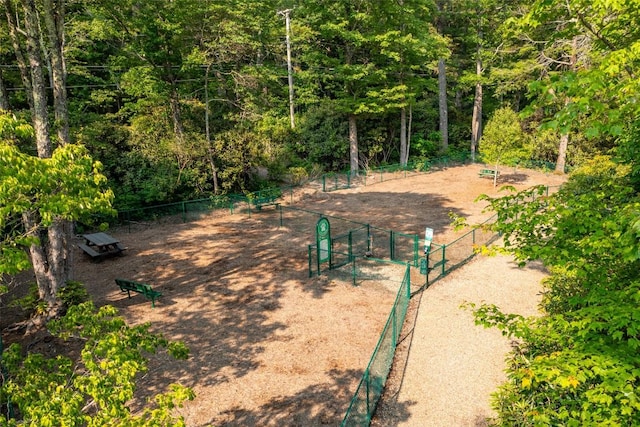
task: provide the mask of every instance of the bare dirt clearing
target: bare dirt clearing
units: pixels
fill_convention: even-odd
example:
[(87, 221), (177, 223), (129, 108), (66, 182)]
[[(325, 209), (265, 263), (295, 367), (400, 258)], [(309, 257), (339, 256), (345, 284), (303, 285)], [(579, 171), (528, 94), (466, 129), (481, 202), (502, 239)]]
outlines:
[[(308, 278), (307, 244), (313, 243), (315, 221), (299, 227), (279, 227), (276, 209), (266, 208), (250, 216), (239, 214), (221, 217), (206, 215), (193, 222), (156, 224), (130, 233), (124, 228), (110, 232), (128, 247), (126, 255), (96, 263), (75, 250), (75, 279), (85, 283), (96, 305), (111, 304), (132, 324), (151, 322), (152, 329), (173, 340), (183, 340), (192, 351), (188, 361), (175, 361), (163, 354), (153, 356), (149, 371), (140, 380), (141, 398), (165, 389), (169, 383), (179, 382), (194, 389), (198, 397), (180, 410), (189, 426), (299, 425), (304, 426), (335, 425), (340, 423), (388, 316), (396, 293), (386, 286), (372, 282), (358, 287), (324, 276)], [(484, 206), (473, 201), (482, 193), (498, 194), (491, 180), (478, 177), (479, 165), (450, 168), (418, 176), (328, 193), (307, 193), (295, 202), (295, 206), (410, 234), (422, 234), (426, 225), (435, 229), (435, 242), (447, 243), (456, 236), (449, 226), (451, 212), (475, 222), (485, 219)], [(560, 185), (564, 177), (523, 170), (509, 172), (504, 170), (499, 184), (509, 184), (521, 189), (537, 184)], [(155, 308), (139, 294), (129, 300), (113, 282), (118, 277), (150, 283), (163, 294)]]

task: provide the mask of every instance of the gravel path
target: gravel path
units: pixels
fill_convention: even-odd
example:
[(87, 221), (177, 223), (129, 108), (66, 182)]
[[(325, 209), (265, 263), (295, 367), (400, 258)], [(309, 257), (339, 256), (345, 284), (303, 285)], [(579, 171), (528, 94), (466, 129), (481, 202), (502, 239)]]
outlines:
[(528, 316), (537, 314), (541, 288), (540, 282), (546, 275), (541, 265), (533, 264), (521, 269), (507, 256), (478, 256), (468, 264), (435, 283), (416, 298), (420, 298), (414, 317), (414, 326), (405, 337), (408, 342), (396, 357), (396, 365), (372, 426), (468, 426), (479, 427), (487, 425), (487, 418), (494, 416), (490, 403), (491, 395), (504, 380), (505, 357), (510, 348), (509, 340), (497, 330), (475, 325), (471, 311), (459, 307), (466, 302), (495, 304), (504, 311)]

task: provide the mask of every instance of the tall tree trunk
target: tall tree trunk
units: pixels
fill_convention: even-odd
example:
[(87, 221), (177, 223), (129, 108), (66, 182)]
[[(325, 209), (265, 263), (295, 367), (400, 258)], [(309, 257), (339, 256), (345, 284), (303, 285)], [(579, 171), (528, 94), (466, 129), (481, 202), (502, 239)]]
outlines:
[(569, 141), (569, 133), (560, 135), (559, 148), (558, 155), (556, 163), (555, 171), (564, 175), (566, 166), (566, 157)]
[(58, 314), (62, 306), (62, 302), (58, 296), (58, 291), (66, 284), (68, 271), (66, 266), (67, 242), (65, 235), (66, 231), (64, 221), (55, 221), (52, 225), (45, 229), (39, 226), (41, 219), (36, 212), (28, 212), (23, 214), (23, 223), (29, 235), (38, 238), (38, 243), (29, 246), (29, 253), (38, 286), (39, 298), (47, 304), (47, 318)]
[(185, 137), (178, 91), (174, 81), (172, 81), (171, 86), (170, 98), (169, 101), (174, 132), (174, 137), (176, 144), (176, 148), (175, 153), (178, 165), (179, 171), (176, 184), (179, 184), (181, 180), (182, 172), (186, 167), (189, 162), (190, 155), (187, 151), (185, 145)]
[(439, 59), (438, 64), (438, 73), (439, 95), (439, 124), (441, 136), (441, 149), (444, 154), (448, 151), (448, 116), (447, 93), (446, 68), (444, 59)]
[(410, 155), (411, 140), (412, 130), (412, 106), (413, 105), (409, 104), (409, 113), (407, 131), (407, 147), (406, 152), (405, 165), (408, 164), (408, 160)]
[(214, 148), (211, 141), (210, 130), (210, 117), (209, 94), (209, 89), (208, 85), (210, 68), (211, 64), (209, 64), (206, 69), (205, 76), (205, 85), (204, 89), (205, 93), (205, 136), (207, 145), (208, 153), (208, 158), (212, 173), (213, 184), (214, 190), (214, 194), (218, 194), (219, 189), (218, 186), (218, 173), (216, 165), (214, 159)]
[[(44, 8), (45, 19), (52, 19), (53, 31), (47, 38), (41, 31), (40, 16), (34, 0), (20, 0), (24, 15), (24, 28), (20, 27), (10, 1), (0, 0), (4, 4), (11, 39), (29, 101), (38, 157), (43, 158), (50, 158), (53, 151), (50, 134), (46, 88), (46, 83), (43, 66), (42, 52), (46, 50), (52, 54), (51, 74), (54, 78), (55, 114), (61, 144), (68, 142), (68, 119), (64, 65), (62, 54), (62, 42), (64, 10), (57, 10), (61, 5), (48, 1)], [(59, 218), (54, 218), (52, 224), (46, 228), (42, 227), (42, 219), (37, 212), (28, 211), (21, 215), (26, 234), (37, 239), (28, 249), (37, 283), (40, 297), (48, 306), (44, 317), (48, 318), (59, 314), (62, 304), (57, 292), (69, 279), (68, 238), (70, 234), (70, 223)], [(25, 37), (26, 56), (22, 50), (21, 35)], [(51, 43), (45, 50), (44, 44)]]
[(11, 1), (7, 0), (0, 0), (0, 3), (4, 5), (5, 15), (8, 24), (9, 36), (16, 59), (22, 83), (25, 89), (26, 99), (32, 112), (34, 109), (34, 105), (32, 92), (30, 72), (26, 57), (21, 44), (18, 29), (19, 27), (16, 21), (16, 12)]
[(46, 87), (43, 71), (38, 16), (35, 4), (33, 0), (22, 0), (25, 15), (26, 49), (29, 60), (30, 72), (30, 76), (33, 100), (32, 121), (35, 133), (38, 157), (47, 158), (51, 157), (52, 151), (49, 130), (47, 106)]
[(0, 110), (3, 110), (8, 111), (9, 109), (9, 105), (8, 92), (7, 92), (2, 73), (2, 70), (0, 70)]
[[(558, 154), (555, 170), (558, 173), (564, 174), (566, 167), (566, 160), (569, 141), (569, 131), (568, 131), (560, 136)], [(574, 37), (572, 41), (572, 52), (570, 60), (570, 69), (575, 72), (576, 69), (577, 60), (578, 42), (578, 38)], [(565, 96), (564, 102), (564, 106), (566, 109), (570, 102), (569, 98)]]
[(478, 52), (478, 56), (476, 60), (476, 72), (477, 80), (475, 88), (475, 94), (473, 107), (472, 122), (471, 147), (471, 160), (475, 161), (476, 154), (482, 134), (482, 120), (483, 98), (483, 86), (481, 81), (482, 67), (482, 61), (480, 57), (480, 52)]
[(406, 166), (408, 159), (407, 134), (407, 119), (406, 108), (402, 107), (400, 111), (400, 163), (402, 167)]
[(43, 14), (48, 36), (49, 44), (49, 52), (51, 60), (51, 76), (53, 92), (55, 123), (55, 128), (58, 137), (59, 143), (63, 145), (69, 143), (69, 130), (68, 107), (66, 88), (66, 69), (63, 52), (64, 46), (64, 30), (65, 0), (44, 0)]
[[(53, 93), (55, 128), (59, 145), (65, 145), (70, 142), (69, 127), (69, 118), (66, 83), (67, 77), (66, 66), (64, 56), (64, 34), (65, 0), (43, 0), (43, 13), (49, 44), (49, 52), (51, 60), (51, 76)], [(49, 228), (50, 240), (57, 242), (58, 248), (51, 255), (59, 260), (63, 271), (56, 274), (57, 283), (55, 287), (64, 285), (72, 277), (71, 242), (73, 231), (73, 224), (69, 221), (57, 218)]]
[(350, 114), (348, 119), (349, 127), (349, 136), (350, 158), (350, 171), (352, 176), (358, 175), (359, 167), (358, 139), (357, 126), (357, 119), (354, 114)]

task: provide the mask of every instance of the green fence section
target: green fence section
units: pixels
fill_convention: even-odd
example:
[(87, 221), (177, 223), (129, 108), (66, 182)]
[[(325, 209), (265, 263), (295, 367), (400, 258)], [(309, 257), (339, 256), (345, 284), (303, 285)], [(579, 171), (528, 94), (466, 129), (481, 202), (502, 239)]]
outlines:
[[(369, 426), (382, 392), (394, 358), (397, 341), (405, 316), (411, 294), (411, 278), (412, 266), (416, 266), (420, 262), (408, 262), (395, 302), (377, 345), (355, 393), (341, 425), (345, 427), (358, 426)], [(496, 219), (495, 215), (485, 222), (448, 244), (432, 244), (430, 252), (424, 259), (427, 263), (419, 271), (426, 276), (420, 285), (427, 286), (467, 262), (476, 254), (479, 247), (493, 242), (500, 236), (488, 228)], [(342, 275), (350, 274), (353, 285), (362, 285), (368, 280), (388, 279), (382, 269), (378, 266), (367, 265), (366, 261), (347, 253), (341, 255), (352, 262), (329, 272), (333, 276), (342, 270)], [(392, 231), (390, 235), (401, 235)], [(395, 274), (402, 274), (396, 271)]]
[(432, 283), (452, 270), (459, 267), (468, 261), (476, 254), (479, 247), (485, 245), (489, 245), (495, 241), (499, 236), (488, 227), (498, 218), (494, 215), (483, 223), (455, 240), (447, 244), (432, 244), (431, 250), (427, 258), (427, 267), (429, 270), (428, 283)]
[(411, 282), (410, 265), (406, 265), (403, 279), (399, 287), (393, 307), (371, 358), (364, 373), (343, 420), (340, 426), (368, 426), (384, 389), (384, 386), (393, 362), (395, 351), (407, 311), (410, 296)]
[(161, 221), (175, 222), (179, 221), (185, 222), (200, 218), (205, 214), (209, 215), (213, 212), (218, 212), (225, 215), (233, 211), (234, 207), (234, 203), (229, 196), (217, 196), (211, 198), (192, 200), (127, 210), (119, 211), (117, 220), (119, 224), (131, 226), (141, 222), (163, 222)]
[[(319, 263), (319, 249), (316, 243), (308, 245), (308, 255), (309, 277), (347, 265), (359, 257), (369, 258), (407, 264), (417, 267), (419, 263), (419, 236), (400, 233), (371, 226), (370, 224), (362, 224), (335, 217), (325, 216), (319, 213), (315, 213), (318, 219), (324, 217), (330, 219), (331, 227), (330, 258), (329, 262)], [(341, 230), (340, 225), (356, 226), (347, 230)], [(292, 208), (282, 207), (283, 211), (288, 211)], [(287, 222), (283, 220), (282, 224), (286, 226)], [(300, 214), (300, 209), (294, 211)], [(306, 211), (308, 215), (312, 211)], [(338, 224), (337, 228), (334, 224)]]
[[(358, 175), (352, 176), (349, 172), (324, 174), (316, 178), (305, 181), (295, 186), (274, 187), (242, 194), (233, 194), (214, 196), (207, 198), (163, 204), (124, 210), (119, 211), (116, 221), (117, 224), (133, 227), (137, 224), (149, 222), (186, 222), (199, 219), (203, 214), (222, 216), (240, 212), (249, 214), (261, 210), (262, 206), (288, 201), (293, 202), (293, 195), (296, 188), (304, 187), (313, 188), (326, 192), (349, 188), (355, 185), (370, 185), (380, 182), (409, 177), (428, 172), (433, 168), (451, 164), (451, 160), (447, 157), (411, 163), (406, 166), (396, 164), (361, 171)], [(113, 222), (113, 218), (99, 218), (94, 222)]]
[[(295, 190), (302, 187), (327, 192), (349, 188), (356, 185), (370, 185), (395, 179), (401, 179), (426, 173), (439, 168), (467, 163), (468, 159), (463, 156), (457, 157), (442, 157), (410, 163), (404, 166), (397, 164), (362, 170), (358, 175), (352, 176), (349, 172), (324, 174), (316, 178), (302, 182), (295, 186), (274, 187), (242, 194), (233, 194), (214, 196), (207, 198), (177, 202), (119, 211), (116, 224), (132, 227), (138, 224), (152, 222), (185, 222), (198, 219), (204, 214), (218, 216), (228, 215), (240, 212), (250, 214), (259, 210), (266, 205), (282, 203), (286, 201), (293, 203)], [(529, 161), (520, 163), (521, 166), (540, 168), (547, 170), (552, 170), (553, 164)], [(113, 223), (113, 218), (98, 218), (93, 221), (97, 223), (106, 222)]]

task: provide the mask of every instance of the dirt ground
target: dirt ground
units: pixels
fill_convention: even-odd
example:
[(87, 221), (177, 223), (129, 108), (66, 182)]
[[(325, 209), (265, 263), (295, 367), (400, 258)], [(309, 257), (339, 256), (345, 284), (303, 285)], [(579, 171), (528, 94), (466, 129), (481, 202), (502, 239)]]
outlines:
[[(193, 222), (167, 221), (108, 231), (128, 248), (123, 256), (95, 263), (75, 248), (74, 279), (85, 283), (96, 305), (111, 304), (132, 324), (150, 322), (154, 331), (163, 333), (169, 340), (183, 340), (192, 351), (188, 361), (174, 361), (164, 353), (152, 357), (149, 371), (139, 380), (140, 400), (132, 404), (134, 411), (147, 395), (165, 390), (169, 383), (177, 382), (193, 388), (197, 397), (179, 410), (189, 426), (315, 426), (339, 424), (374, 349), (396, 294), (385, 284), (370, 283), (358, 287), (327, 276), (308, 278), (308, 245), (313, 243), (315, 220), (304, 224), (279, 226), (275, 209), (266, 206), (260, 213), (223, 216), (205, 215)], [(509, 184), (521, 189), (537, 184), (560, 185), (565, 177), (533, 171), (503, 169), (497, 189), (490, 179), (478, 178), (479, 165), (452, 167), (409, 178), (391, 180), (328, 193), (310, 191), (298, 192), (289, 200), (297, 207), (345, 218), (404, 233), (422, 235), (426, 226), (435, 229), (434, 242), (447, 243), (456, 237), (450, 226), (450, 211), (478, 223), (489, 216), (475, 200), (482, 193), (497, 195), (500, 185)], [(129, 299), (114, 284), (117, 277), (147, 282), (163, 293), (154, 310), (140, 294)]]

